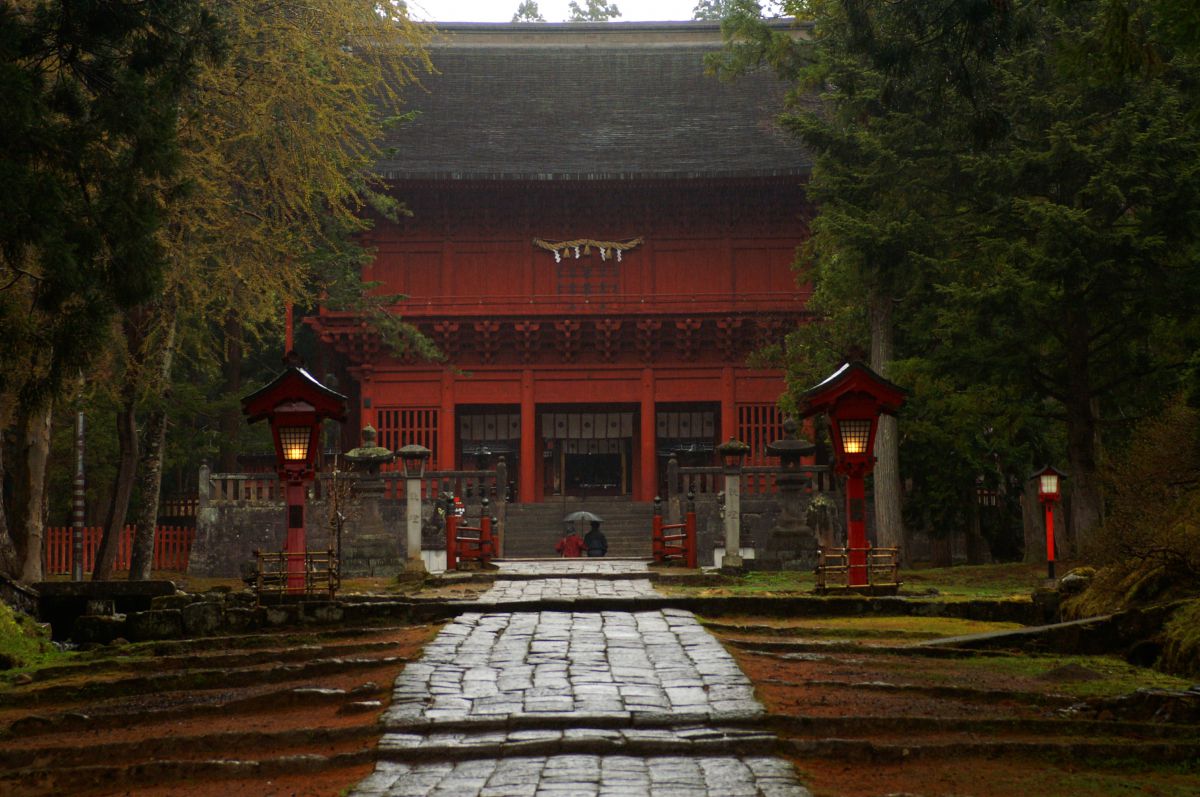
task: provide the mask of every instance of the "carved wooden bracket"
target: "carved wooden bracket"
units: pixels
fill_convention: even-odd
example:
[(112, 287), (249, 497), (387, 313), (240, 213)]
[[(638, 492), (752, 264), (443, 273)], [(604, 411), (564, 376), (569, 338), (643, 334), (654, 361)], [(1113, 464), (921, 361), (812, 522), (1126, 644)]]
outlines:
[(763, 348), (781, 342), (785, 335), (785, 326), (783, 321), (777, 318), (761, 318), (756, 321), (755, 335), (757, 348)]
[(675, 326), (677, 330), (676, 347), (682, 357), (686, 362), (695, 359), (700, 340), (699, 331), (701, 327), (700, 319), (686, 318), (675, 322)]
[(523, 364), (533, 362), (539, 346), (539, 333), (541, 325), (536, 322), (519, 321), (514, 323), (514, 330), (516, 334), (516, 343)]
[(559, 333), (555, 340), (555, 347), (559, 352), (563, 362), (570, 363), (574, 362), (579, 350), (581, 323), (577, 321), (571, 319), (554, 322), (555, 329)]
[(440, 348), (451, 361), (456, 360), (461, 348), (461, 341), (459, 335), (460, 326), (459, 322), (439, 321), (433, 325), (434, 336)]
[(596, 348), (603, 361), (612, 363), (614, 356), (620, 351), (620, 341), (619, 332), (622, 325), (621, 321), (613, 319), (600, 319), (595, 322), (596, 336)]
[(716, 319), (717, 336), (716, 341), (718, 347), (726, 361), (736, 361), (739, 345), (739, 333), (743, 324), (743, 319), (731, 317)]
[(486, 320), (474, 323), (474, 329), (477, 335), (476, 347), (483, 363), (488, 364), (493, 362), (500, 343), (499, 335), (500, 323), (496, 321)]
[(662, 326), (662, 322), (650, 319), (643, 319), (636, 322), (637, 329), (636, 346), (641, 360), (646, 363), (654, 362), (660, 346), (658, 332)]

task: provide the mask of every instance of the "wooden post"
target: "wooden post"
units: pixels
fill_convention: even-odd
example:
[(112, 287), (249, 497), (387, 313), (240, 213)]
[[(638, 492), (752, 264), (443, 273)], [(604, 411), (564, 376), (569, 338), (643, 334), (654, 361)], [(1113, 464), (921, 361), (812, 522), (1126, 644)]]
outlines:
[(458, 516), (454, 513), (454, 507), (451, 503), (447, 508), (446, 525), (447, 571), (457, 570), (457, 529), (459, 520)]

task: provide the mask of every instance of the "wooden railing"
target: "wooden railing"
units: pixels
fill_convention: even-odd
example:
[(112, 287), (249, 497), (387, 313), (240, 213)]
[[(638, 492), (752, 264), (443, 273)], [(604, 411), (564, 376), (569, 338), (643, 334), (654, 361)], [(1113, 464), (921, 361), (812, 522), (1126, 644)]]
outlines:
[[(195, 532), (192, 528), (160, 527), (155, 529), (152, 566), (156, 570), (186, 571)], [(49, 527), (45, 529), (44, 570), (47, 575), (71, 573), (73, 561), (73, 527)], [(103, 533), (103, 527), (85, 527), (83, 531), (83, 572), (90, 572), (94, 569), (97, 553)], [(134, 526), (130, 525), (123, 529), (118, 539), (117, 555), (114, 565), (115, 571), (129, 571), (134, 533)]]
[[(679, 467), (679, 485), (669, 485), (669, 492), (685, 495), (690, 492), (700, 495), (710, 495), (722, 492), (725, 488), (725, 473), (723, 468), (716, 466), (708, 467)], [(742, 495), (766, 495), (775, 494), (778, 490), (778, 478), (783, 472), (781, 468), (773, 466), (747, 466), (742, 469), (741, 482)], [(815, 492), (821, 492), (833, 489), (828, 466), (814, 465), (800, 467), (799, 472), (809, 477), (812, 483), (811, 489)]]
[[(277, 476), (264, 474), (232, 474), (214, 473), (209, 476), (210, 487), (209, 500), (230, 503), (284, 503), (283, 485)], [(500, 494), (496, 470), (474, 471), (436, 471), (425, 474), (421, 482), (421, 500), (434, 500), (445, 491), (464, 498), (485, 496), (493, 500), (503, 500), (504, 496)], [(405, 501), (406, 490), (404, 474), (393, 472), (379, 474), (384, 486), (384, 499)], [(321, 473), (309, 486), (313, 499), (319, 499), (328, 492), (329, 473)]]
[[(332, 599), (340, 587), (339, 561), (334, 550), (297, 552), (263, 552), (255, 549), (256, 568), (253, 586), (260, 606), (264, 597), (278, 599), (286, 595), (295, 595), (309, 597), (320, 595)], [(302, 569), (293, 567), (299, 559), (303, 559)], [(298, 573), (302, 574), (299, 580), (294, 576)]]
[(664, 523), (661, 499), (656, 498), (652, 527), (652, 554), (655, 564), (679, 564), (694, 570), (697, 566), (696, 512), (690, 502), (683, 523)]
[[(816, 570), (816, 588), (819, 592), (829, 589), (850, 588), (852, 570), (865, 578), (865, 583), (853, 586), (878, 587), (898, 587), (901, 583), (898, 576), (899, 560), (899, 548), (880, 548), (867, 546), (867, 548), (831, 548), (818, 551), (818, 564)], [(853, 553), (865, 554), (861, 564), (851, 564), (851, 557)]]
[(491, 518), (486, 513), (486, 505), (479, 526), (469, 526), (462, 522), (462, 518), (450, 513), (446, 518), (447, 570), (458, 570), (464, 562), (476, 562), (482, 565), (488, 564), (495, 555), (496, 550)]

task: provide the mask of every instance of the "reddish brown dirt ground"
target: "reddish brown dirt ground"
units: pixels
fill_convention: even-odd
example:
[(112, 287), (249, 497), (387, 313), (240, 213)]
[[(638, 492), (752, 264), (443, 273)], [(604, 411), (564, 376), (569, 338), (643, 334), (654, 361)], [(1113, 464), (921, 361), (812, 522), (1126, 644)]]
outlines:
[[(955, 744), (1028, 743), (1039, 745), (1088, 741), (1088, 737), (1046, 738), (1018, 725), (1022, 719), (1053, 719), (1070, 698), (1054, 696), (1055, 683), (966, 665), (961, 661), (874, 655), (866, 648), (859, 652), (790, 659), (730, 648), (755, 686), (757, 695), (771, 713), (788, 717), (837, 719), (880, 718), (875, 728), (869, 720), (856, 729), (840, 725), (824, 733), (818, 720), (810, 733), (783, 731), (782, 736), (804, 742), (834, 738), (851, 739), (912, 752), (899, 762), (865, 753), (798, 755), (791, 758), (815, 797), (1116, 797), (1120, 795), (1155, 795), (1159, 797), (1194, 797), (1200, 794), (1196, 772), (1200, 762), (1151, 766), (1138, 763), (1136, 750), (1118, 760), (1070, 760), (1049, 753), (1024, 755), (998, 750), (992, 755), (956, 754)], [(963, 729), (960, 720), (1014, 720), (1013, 730), (987, 733)], [(1145, 739), (1099, 733), (1090, 740), (1133, 745)], [(932, 727), (904, 729), (904, 718), (933, 718)], [(917, 690), (893, 691), (872, 683), (908, 684)], [(1009, 693), (1011, 698), (991, 699), (977, 690)], [(968, 689), (965, 697), (952, 694), (956, 686)], [(1182, 728), (1179, 736), (1194, 736), (1195, 729)], [(939, 729), (937, 719), (947, 719), (946, 727)]]
[[(232, 795), (264, 795), (326, 797), (342, 794), (372, 771), (373, 765), (365, 755), (353, 757), (342, 766), (286, 774), (243, 778), (167, 775), (156, 783), (145, 783), (137, 775), (138, 767), (155, 760), (192, 761), (236, 760), (246, 762), (290, 756), (346, 756), (371, 750), (379, 740), (378, 718), (390, 701), (392, 684), (407, 660), (418, 657), (422, 646), (437, 633), (434, 626), (366, 630), (354, 640), (387, 643), (372, 653), (343, 655), (344, 659), (399, 658), (372, 666), (368, 661), (339, 672), (290, 679), (266, 672), (279, 663), (270, 661), (270, 648), (254, 647), (253, 652), (266, 654), (265, 662), (244, 669), (263, 671), (264, 680), (244, 686), (149, 694), (93, 701), (65, 700), (2, 710), (0, 720), (6, 726), (19, 716), (53, 716), (74, 711), (98, 717), (111, 713), (122, 717), (116, 726), (11, 736), (2, 741), (5, 750), (33, 749), (43, 753), (26, 773), (0, 771), (0, 793), (19, 795), (156, 795), (160, 797), (221, 797)], [(299, 687), (366, 689), (368, 693), (342, 699), (306, 701), (283, 696), (274, 706), (270, 698), (251, 707), (237, 706), (238, 700)], [(58, 781), (51, 771), (57, 767), (100, 766), (93, 781), (73, 773), (66, 783)], [(231, 734), (272, 733), (271, 741), (258, 748)], [(376, 699), (381, 705), (370, 710), (339, 711), (347, 702)], [(288, 644), (322, 645), (321, 640), (300, 638), (294, 633), (287, 635)], [(212, 669), (201, 654), (196, 654), (196, 669)], [(76, 753), (110, 745), (94, 756)], [(203, 706), (215, 704), (228, 707), (214, 711)], [(167, 743), (170, 753), (162, 755), (161, 744)], [(312, 660), (328, 655), (314, 650)], [(156, 719), (155, 710), (169, 710)], [(139, 755), (138, 745), (149, 746)], [(28, 688), (45, 686), (39, 681)]]

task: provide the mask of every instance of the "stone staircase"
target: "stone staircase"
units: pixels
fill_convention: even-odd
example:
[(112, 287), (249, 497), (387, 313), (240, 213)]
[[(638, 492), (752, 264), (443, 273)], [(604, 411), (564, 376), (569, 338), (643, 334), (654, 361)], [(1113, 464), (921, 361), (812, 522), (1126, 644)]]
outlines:
[[(508, 504), (503, 558), (556, 558), (555, 545), (561, 537), (564, 527), (563, 516), (575, 511), (589, 511), (604, 519), (601, 528), (609, 543), (608, 557), (616, 558), (649, 558), (651, 553), (651, 530), (653, 507), (652, 502), (636, 502), (623, 498), (555, 498), (537, 504)], [(582, 522), (576, 525), (581, 536), (587, 532), (588, 524)]]

